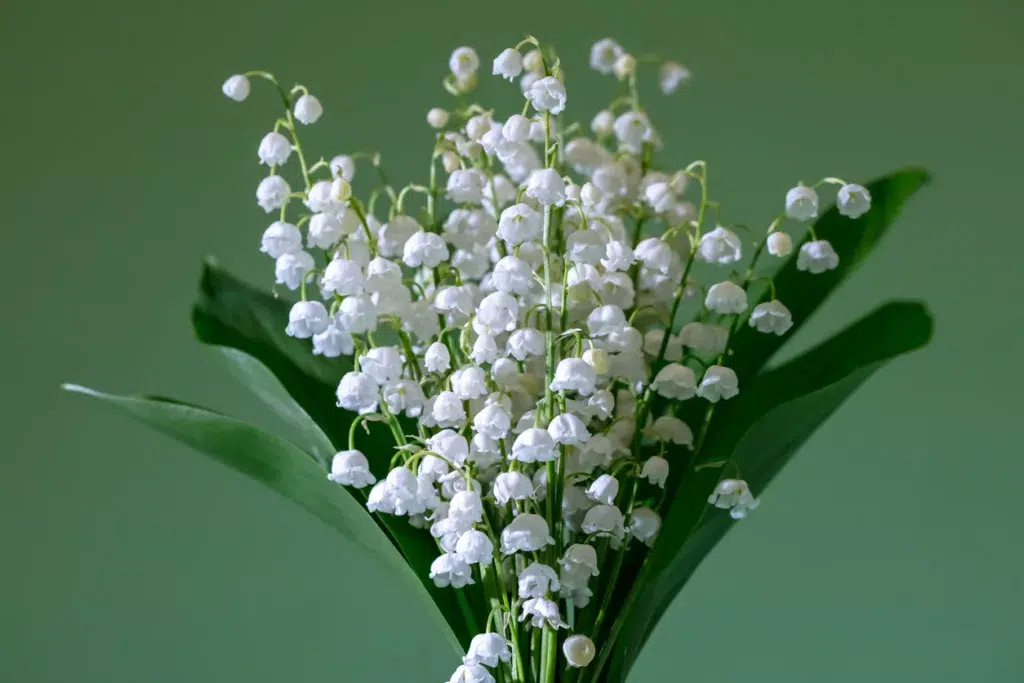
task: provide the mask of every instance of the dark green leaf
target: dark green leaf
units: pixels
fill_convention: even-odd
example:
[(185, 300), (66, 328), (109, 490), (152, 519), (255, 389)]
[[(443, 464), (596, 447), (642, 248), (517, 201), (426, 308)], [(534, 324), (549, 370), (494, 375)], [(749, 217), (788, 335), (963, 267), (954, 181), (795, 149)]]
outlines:
[[(774, 277), (778, 297), (791, 311), (794, 325), (790, 332), (780, 337), (762, 334), (745, 325), (738, 330), (731, 346), (734, 352), (732, 365), (742, 381), (749, 382), (778, 349), (803, 325), (827, 298), (863, 261), (884, 236), (910, 197), (930, 180), (928, 173), (920, 168), (909, 168), (876, 180), (867, 185), (872, 197), (872, 209), (858, 219), (843, 218), (834, 205), (815, 222), (815, 231), (819, 239), (828, 240), (840, 256), (839, 266), (834, 270), (815, 275), (797, 270), (795, 253)], [(760, 297), (751, 301), (751, 307), (770, 298), (769, 289), (765, 287)]]
[[(717, 408), (701, 460), (707, 462), (726, 460), (737, 464), (756, 495), (760, 494), (798, 449), (859, 385), (890, 360), (927, 344), (932, 332), (932, 320), (922, 304), (896, 301), (885, 305), (845, 330), (792, 361), (759, 377), (748, 390)], [(727, 513), (707, 507), (706, 499), (722, 474), (720, 468), (687, 472), (666, 514), (660, 536), (648, 560), (646, 585), (628, 612), (622, 638), (612, 661), (608, 679), (621, 682), (664, 611), (704, 558), (733, 524)]]

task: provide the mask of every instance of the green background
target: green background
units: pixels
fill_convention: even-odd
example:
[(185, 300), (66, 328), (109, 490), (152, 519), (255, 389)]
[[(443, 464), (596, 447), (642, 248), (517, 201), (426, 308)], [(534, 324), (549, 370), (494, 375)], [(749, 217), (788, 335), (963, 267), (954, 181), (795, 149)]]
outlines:
[[(224, 76), (249, 68), (271, 68), (289, 83), (299, 79), (323, 99), (327, 115), (306, 137), (316, 155), (378, 148), (395, 179), (421, 177), (430, 137), (422, 121), (427, 107), (448, 102), (438, 85), (451, 47), (468, 42), (488, 61), (527, 30), (558, 46), (569, 73), (569, 114), (589, 118), (612, 84), (585, 70), (589, 42), (611, 33), (633, 51), (675, 56), (694, 70), (694, 84), (678, 97), (648, 99), (666, 143), (666, 165), (709, 159), (713, 190), (731, 221), (760, 225), (774, 215), (793, 181), (834, 174), (862, 181), (910, 163), (928, 166), (937, 180), (911, 204), (888, 241), (799, 338), (805, 345), (891, 296), (929, 299), (939, 326), (933, 346), (881, 372), (815, 436), (767, 494), (759, 511), (727, 538), (672, 607), (631, 680), (814, 681), (819, 683), (1020, 681), (1024, 661), (1020, 415), (1024, 331), (1020, 294), (1023, 11), (1017, 0), (810, 2), (391, 3), (5, 0), (0, 7), (2, 276), (3, 452), (0, 462), (0, 680), (5, 682), (444, 681), (457, 661), (377, 569), (314, 519), (254, 484), (96, 404), (57, 391), (60, 381), (76, 381), (115, 391), (157, 391), (267, 419), (221, 369), (213, 352), (191, 342), (187, 318), (202, 257), (209, 252), (250, 281), (271, 284), (271, 262), (256, 251), (266, 219), (254, 203), (256, 144), (275, 116), (273, 94), (258, 84), (246, 105), (229, 103), (218, 91)], [(516, 95), (488, 78), (484, 91), (510, 106)]]

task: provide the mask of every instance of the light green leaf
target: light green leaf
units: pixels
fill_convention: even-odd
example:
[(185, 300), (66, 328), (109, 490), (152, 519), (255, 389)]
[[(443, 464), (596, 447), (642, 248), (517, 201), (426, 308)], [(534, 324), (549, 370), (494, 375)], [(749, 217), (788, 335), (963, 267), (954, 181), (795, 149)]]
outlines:
[(344, 487), (329, 481), (324, 470), (312, 457), (289, 442), (237, 420), (202, 408), (162, 398), (121, 396), (103, 393), (82, 386), (67, 384), (64, 388), (114, 405), (141, 422), (265, 485), (307, 510), (344, 536), (366, 550), (419, 596), (426, 612), (433, 617), (437, 628), (443, 632), (456, 650), (462, 652), (459, 639), (434, 606), (422, 582), (377, 526), (366, 510)]
[(215, 349), (221, 354), (229, 370), (238, 381), (256, 395), (266, 406), (283, 419), (286, 424), (295, 434), (296, 442), (298, 446), (315, 457), (325, 468), (329, 468), (333, 456), (337, 451), (325, 433), (298, 404), (266, 366), (248, 354), (230, 347), (219, 346)]

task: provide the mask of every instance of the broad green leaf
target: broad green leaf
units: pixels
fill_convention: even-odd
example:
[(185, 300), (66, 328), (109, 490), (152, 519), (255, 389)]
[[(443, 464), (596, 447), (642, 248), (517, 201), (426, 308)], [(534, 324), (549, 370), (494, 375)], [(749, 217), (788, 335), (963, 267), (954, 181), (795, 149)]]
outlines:
[[(746, 325), (739, 329), (731, 346), (734, 352), (732, 365), (742, 381), (749, 382), (778, 349), (790, 339), (837, 287), (853, 273), (886, 234), (907, 201), (930, 180), (928, 173), (920, 168), (909, 168), (878, 179), (866, 185), (872, 197), (872, 209), (858, 219), (850, 219), (839, 214), (834, 205), (813, 224), (817, 237), (830, 242), (840, 257), (839, 266), (834, 270), (814, 275), (796, 270), (796, 252), (774, 277), (778, 298), (791, 310), (794, 326), (785, 336), (764, 335)], [(770, 298), (770, 291), (766, 286), (759, 297), (751, 297), (751, 307)]]
[(162, 398), (119, 396), (100, 392), (81, 386), (67, 384), (64, 388), (114, 405), (141, 422), (265, 485), (307, 510), (344, 536), (370, 552), (371, 556), (394, 572), (394, 576), (421, 597), (424, 608), (457, 651), (462, 651), (459, 639), (439, 612), (434, 609), (421, 581), (378, 528), (364, 507), (343, 487), (329, 481), (323, 469), (308, 455), (289, 442), (237, 420), (202, 408)]
[[(228, 356), (229, 365), (261, 400), (299, 431), (303, 448), (315, 452), (326, 447), (319, 435), (325, 435), (336, 450), (347, 448), (349, 427), (355, 414), (336, 407), (335, 390), (340, 377), (351, 368), (351, 359), (327, 359), (313, 355), (309, 340), (297, 340), (284, 333), (290, 304), (247, 285), (208, 261), (203, 270), (199, 297), (193, 309), (192, 320), (197, 339), (207, 344), (237, 350), (252, 358), (238, 366), (240, 356)], [(429, 577), (430, 565), (440, 552), (428, 531), (412, 527), (407, 520), (388, 515), (373, 517), (388, 538), (399, 550), (441, 611), (462, 644), (467, 647), (476, 626), (471, 626), (460, 600), (482, 601), (478, 586), (467, 587), (458, 594), (454, 590), (437, 588)], [(358, 428), (356, 445), (369, 459), (371, 468), (378, 477), (386, 476), (394, 445), (389, 430), (379, 425), (371, 425), (369, 434)], [(255, 367), (257, 363), (265, 367), (262, 373)], [(268, 370), (277, 381), (266, 378)]]
[(268, 368), (300, 406), (320, 427), (338, 449), (346, 446), (348, 428), (353, 415), (336, 407), (335, 389), (342, 376), (353, 367), (350, 358), (330, 359), (314, 355), (308, 340), (299, 340), (285, 334), (290, 306), (289, 302), (251, 287), (209, 260), (204, 265), (200, 283), (200, 291), (192, 311), (192, 323), (196, 337), (204, 343), (237, 349), (256, 359)]
[[(932, 332), (932, 321), (923, 305), (911, 302), (894, 302), (885, 305), (827, 341), (781, 367), (763, 374), (740, 396), (719, 406), (701, 460), (707, 462), (727, 460), (736, 463), (755, 494), (759, 494), (812, 434), (863, 382), (890, 360), (927, 344)], [(665, 516), (661, 534), (649, 558), (645, 586), (627, 614), (620, 615), (627, 620), (612, 661), (608, 680), (622, 682), (657, 622), (700, 563), (733, 524), (727, 513), (709, 507), (705, 501), (722, 474), (720, 468), (687, 472)]]
[(230, 347), (216, 346), (216, 350), (220, 353), (232, 375), (243, 385), (256, 395), (267, 407), (280, 417), (295, 434), (296, 445), (313, 456), (324, 468), (329, 468), (333, 456), (337, 451), (325, 433), (295, 401), (278, 380), (265, 365), (246, 353)]

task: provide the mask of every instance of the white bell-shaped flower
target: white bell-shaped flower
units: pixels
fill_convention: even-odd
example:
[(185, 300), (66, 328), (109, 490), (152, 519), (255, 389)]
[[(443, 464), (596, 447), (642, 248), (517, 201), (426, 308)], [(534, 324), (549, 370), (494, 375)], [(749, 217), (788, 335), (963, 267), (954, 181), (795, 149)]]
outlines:
[(569, 546), (559, 561), (562, 569), (572, 574), (584, 574), (588, 576), (599, 576), (599, 567), (596, 549), (592, 545), (576, 543)]
[(661, 526), (661, 518), (659, 514), (650, 508), (646, 507), (635, 507), (630, 514), (630, 519), (627, 531), (633, 537), (649, 546), (653, 545)]
[(787, 192), (785, 200), (785, 210), (787, 217), (800, 221), (810, 221), (818, 216), (818, 195), (813, 188), (802, 185), (798, 185)]
[(511, 48), (506, 48), (493, 60), (492, 69), (492, 74), (500, 76), (511, 81), (520, 75), (523, 69), (523, 58), (521, 54), (518, 50)]
[(443, 391), (437, 395), (432, 408), (431, 416), (438, 426), (447, 427), (455, 427), (463, 424), (467, 416), (461, 400), (455, 393), (448, 391)]
[(328, 294), (336, 294), (340, 296), (347, 296), (361, 294), (363, 290), (364, 278), (360, 265), (354, 261), (336, 258), (326, 266), (321, 283), (322, 290)]
[(410, 470), (403, 466), (392, 469), (388, 474), (385, 480), (388, 491), (394, 503), (394, 514), (401, 516), (408, 514), (425, 512), (426, 506), (420, 495), (420, 486), (416, 475)]
[(430, 372), (442, 373), (447, 372), (451, 365), (451, 357), (448, 349), (442, 342), (434, 342), (428, 348), (424, 357), (424, 362), (426, 369)]
[(379, 385), (397, 379), (401, 375), (403, 364), (402, 357), (397, 347), (386, 346), (371, 348), (363, 355), (359, 357), (359, 365), (362, 371), (374, 379)]
[(532, 82), (524, 94), (538, 112), (549, 112), (553, 115), (559, 114), (564, 110), (566, 103), (566, 91), (564, 85), (557, 79), (549, 75)]
[(223, 94), (234, 101), (241, 102), (248, 98), (250, 91), (250, 82), (247, 76), (239, 73), (228, 78), (222, 86), (222, 90)]
[(591, 48), (589, 63), (592, 69), (602, 74), (607, 75), (613, 73), (616, 62), (623, 53), (622, 47), (611, 38), (604, 38), (594, 43)]
[(562, 650), (569, 667), (576, 668), (585, 667), (592, 662), (596, 654), (596, 649), (592, 640), (587, 636), (580, 634), (573, 634), (567, 638), (563, 643)]
[(401, 379), (393, 381), (388, 381), (382, 387), (382, 396), (390, 412), (397, 414), (405, 413), (408, 417), (418, 417), (422, 412), (426, 399), (422, 389), (418, 383), (410, 379)]
[(792, 316), (787, 307), (777, 300), (771, 300), (754, 306), (749, 319), (749, 325), (764, 333), (773, 333), (777, 335), (784, 335), (793, 325)]
[(486, 406), (475, 415), (473, 422), (473, 427), (476, 432), (492, 439), (498, 439), (503, 438), (511, 428), (511, 418), (507, 410), (499, 404), (492, 404)]
[(610, 537), (614, 539), (621, 539), (624, 533), (622, 512), (615, 505), (599, 504), (587, 511), (581, 526), (582, 530), (585, 534), (601, 537)]
[(548, 462), (555, 459), (555, 441), (548, 431), (536, 427), (532, 427), (522, 432), (516, 439), (513, 445), (510, 458), (522, 462)]
[(540, 598), (550, 593), (558, 592), (560, 585), (558, 574), (552, 567), (535, 561), (528, 565), (518, 574), (518, 595), (520, 599)]
[(605, 505), (614, 505), (619, 489), (619, 482), (615, 477), (609, 474), (602, 474), (586, 489), (586, 496), (592, 500)]
[(491, 282), (497, 290), (509, 294), (517, 294), (522, 295), (528, 293), (534, 283), (534, 271), (528, 263), (515, 256), (510, 255), (504, 257), (495, 264), (491, 278)]
[(507, 663), (511, 661), (512, 653), (507, 640), (501, 635), (497, 633), (485, 633), (475, 635), (472, 639), (466, 655), (463, 659), (464, 664), (472, 665), (477, 664), (493, 668), (498, 666), (499, 661)]
[(584, 396), (591, 394), (595, 390), (596, 372), (587, 362), (580, 358), (563, 358), (557, 365), (553, 379), (550, 385), (551, 391), (575, 391)]
[(636, 260), (649, 270), (667, 274), (672, 264), (673, 253), (671, 247), (663, 241), (657, 238), (647, 238), (639, 243), (634, 252)]
[(290, 186), (280, 175), (270, 175), (259, 182), (256, 192), (257, 203), (267, 213), (280, 209), (284, 204), (291, 192)]
[(718, 508), (730, 510), (730, 515), (735, 519), (745, 518), (750, 510), (756, 509), (760, 503), (759, 499), (755, 498), (750, 491), (746, 481), (735, 479), (727, 479), (720, 481), (708, 499), (708, 503)]
[(394, 514), (394, 500), (388, 488), (386, 481), (379, 481), (373, 487), (367, 497), (367, 501), (366, 506), (368, 511), (389, 514)]
[(422, 230), (418, 222), (412, 217), (405, 215), (397, 215), (379, 229), (377, 244), (380, 255), (389, 258), (400, 257), (404, 256), (405, 245), (411, 237)]
[(302, 238), (301, 233), (295, 225), (281, 221), (276, 221), (267, 228), (262, 237), (260, 251), (275, 259), (285, 254), (299, 252), (302, 248)]
[(692, 449), (693, 441), (693, 432), (684, 421), (672, 415), (662, 415), (643, 430), (644, 435), (654, 441), (686, 446)]
[(285, 331), (288, 335), (302, 339), (309, 338), (326, 330), (330, 321), (329, 313), (320, 301), (299, 301), (292, 306), (289, 313), (289, 321)]
[(453, 201), (460, 204), (464, 203), (479, 204), (483, 198), (483, 190), (485, 183), (485, 179), (482, 173), (476, 169), (459, 169), (452, 172), (449, 176), (446, 189), (448, 197)]
[(434, 233), (419, 231), (411, 236), (405, 243), (403, 253), (403, 263), (412, 268), (424, 267), (433, 268), (448, 260), (450, 255), (447, 246), (441, 236)]
[(501, 212), (498, 224), (497, 235), (512, 246), (516, 246), (525, 242), (538, 239), (542, 234), (542, 218), (538, 212), (528, 204), (520, 203), (506, 208)]
[(478, 564), (485, 565), (489, 564), (494, 560), (493, 551), (493, 544), (486, 534), (476, 529), (471, 529), (460, 536), (455, 547), (455, 553), (470, 564)]
[(300, 96), (296, 101), (293, 109), (295, 118), (301, 123), (305, 125), (310, 125), (316, 122), (323, 115), (323, 107), (317, 97), (307, 93)]
[(281, 134), (276, 132), (272, 132), (265, 135), (262, 139), (258, 147), (257, 153), (260, 163), (269, 166), (278, 166), (284, 164), (290, 156), (292, 149), (292, 145), (288, 138)]
[(633, 250), (626, 242), (619, 240), (614, 240), (605, 245), (605, 255), (600, 262), (608, 271), (627, 271), (632, 265), (635, 258)]
[(492, 486), (492, 492), (496, 502), (500, 505), (505, 505), (511, 501), (525, 500), (534, 498), (533, 486), (529, 477), (519, 472), (502, 472), (497, 475)]
[(661, 395), (671, 399), (684, 400), (692, 397), (696, 394), (697, 384), (696, 376), (692, 369), (677, 363), (670, 363), (659, 371), (651, 385), (651, 389)]
[(479, 334), (496, 333), (515, 330), (519, 311), (519, 304), (515, 298), (503, 292), (492, 292), (483, 299), (477, 308), (473, 323), (473, 329)]
[(474, 524), (480, 523), (483, 518), (483, 505), (479, 493), (474, 490), (463, 490), (455, 493), (450, 502), (448, 512), (448, 517), (454, 520)]
[(449, 59), (449, 67), (452, 74), (458, 78), (463, 78), (475, 74), (479, 67), (479, 57), (473, 48), (464, 46), (455, 49), (452, 53)]
[(547, 431), (551, 438), (557, 443), (570, 446), (577, 446), (587, 442), (591, 436), (582, 420), (573, 414), (567, 413), (555, 417), (550, 423)]
[(536, 329), (521, 329), (513, 332), (506, 343), (506, 350), (509, 355), (520, 361), (525, 361), (528, 357), (535, 356), (533, 357), (545, 355), (545, 342), (544, 335)]
[(375, 410), (379, 399), (377, 382), (367, 374), (360, 372), (347, 372), (340, 381), (337, 391), (338, 406), (347, 410), (365, 413)]
[(730, 399), (738, 394), (738, 379), (734, 371), (730, 368), (713, 364), (707, 369), (697, 391), (699, 396), (713, 403), (723, 399)]
[(448, 683), (495, 683), (494, 677), (481, 665), (478, 664), (474, 665), (464, 664), (459, 666), (450, 678)]
[(793, 241), (789, 234), (781, 231), (773, 231), (768, 237), (766, 243), (767, 249), (770, 255), (781, 258), (787, 256), (792, 252), (793, 246)]
[(660, 456), (652, 456), (645, 461), (641, 471), (640, 476), (644, 478), (653, 485), (664, 488), (666, 483), (669, 472), (669, 464), (667, 460)]
[(723, 281), (710, 286), (705, 299), (705, 306), (713, 312), (725, 315), (742, 313), (748, 306), (747, 295), (744, 289), (731, 281)]
[(542, 597), (528, 599), (523, 603), (519, 621), (524, 621), (529, 617), (531, 626), (535, 628), (549, 627), (553, 629), (567, 628), (568, 624), (561, 618), (557, 601)]
[(644, 142), (651, 141), (652, 130), (651, 125), (646, 115), (639, 111), (629, 111), (616, 118), (613, 127), (616, 136), (622, 148), (635, 154), (641, 153)]
[(839, 258), (830, 243), (825, 240), (805, 242), (800, 248), (797, 259), (797, 270), (815, 274), (819, 274), (836, 268), (839, 263)]
[(377, 480), (370, 471), (367, 458), (359, 450), (345, 450), (337, 453), (332, 459), (331, 470), (328, 476), (330, 481), (357, 488), (363, 488), (374, 484)]
[(701, 260), (711, 263), (725, 265), (737, 262), (742, 258), (742, 242), (736, 234), (722, 226), (718, 226), (711, 231), (703, 235), (700, 240), (697, 253)]
[(465, 437), (450, 429), (444, 429), (426, 440), (428, 448), (450, 462), (460, 465), (464, 463), (469, 453), (469, 445)]
[(281, 284), (292, 290), (298, 289), (305, 278), (314, 267), (315, 263), (313, 257), (304, 251), (283, 254), (275, 260), (275, 275), (277, 284)]
[(543, 206), (562, 206), (566, 200), (564, 180), (555, 169), (545, 168), (533, 172), (530, 176), (525, 194), (539, 203)]
[(847, 217), (854, 219), (858, 218), (869, 210), (871, 206), (871, 197), (869, 192), (865, 187), (855, 184), (845, 184), (839, 188), (837, 195), (837, 207), (840, 214)]
[(544, 517), (531, 513), (523, 513), (513, 519), (501, 532), (501, 552), (506, 555), (519, 551), (526, 552), (534, 552), (554, 543), (548, 524)]
[(339, 327), (336, 319), (332, 319), (326, 329), (312, 338), (314, 355), (321, 355), (327, 358), (336, 358), (343, 355), (351, 355), (354, 350), (353, 336)]
[(498, 348), (493, 335), (489, 334), (481, 334), (476, 340), (469, 355), (474, 362), (481, 365), (493, 363), (499, 356)]
[(681, 330), (679, 337), (683, 346), (714, 355), (723, 353), (729, 337), (729, 329), (723, 326), (696, 322), (686, 323)]
[(430, 568), (430, 577), (438, 587), (449, 587), (458, 588), (475, 583), (472, 577), (472, 570), (470, 565), (465, 559), (454, 553), (444, 553), (433, 561)]
[(339, 307), (337, 316), (340, 326), (346, 331), (352, 334), (363, 334), (377, 328), (377, 308), (369, 297), (363, 296), (349, 296), (344, 298)]

